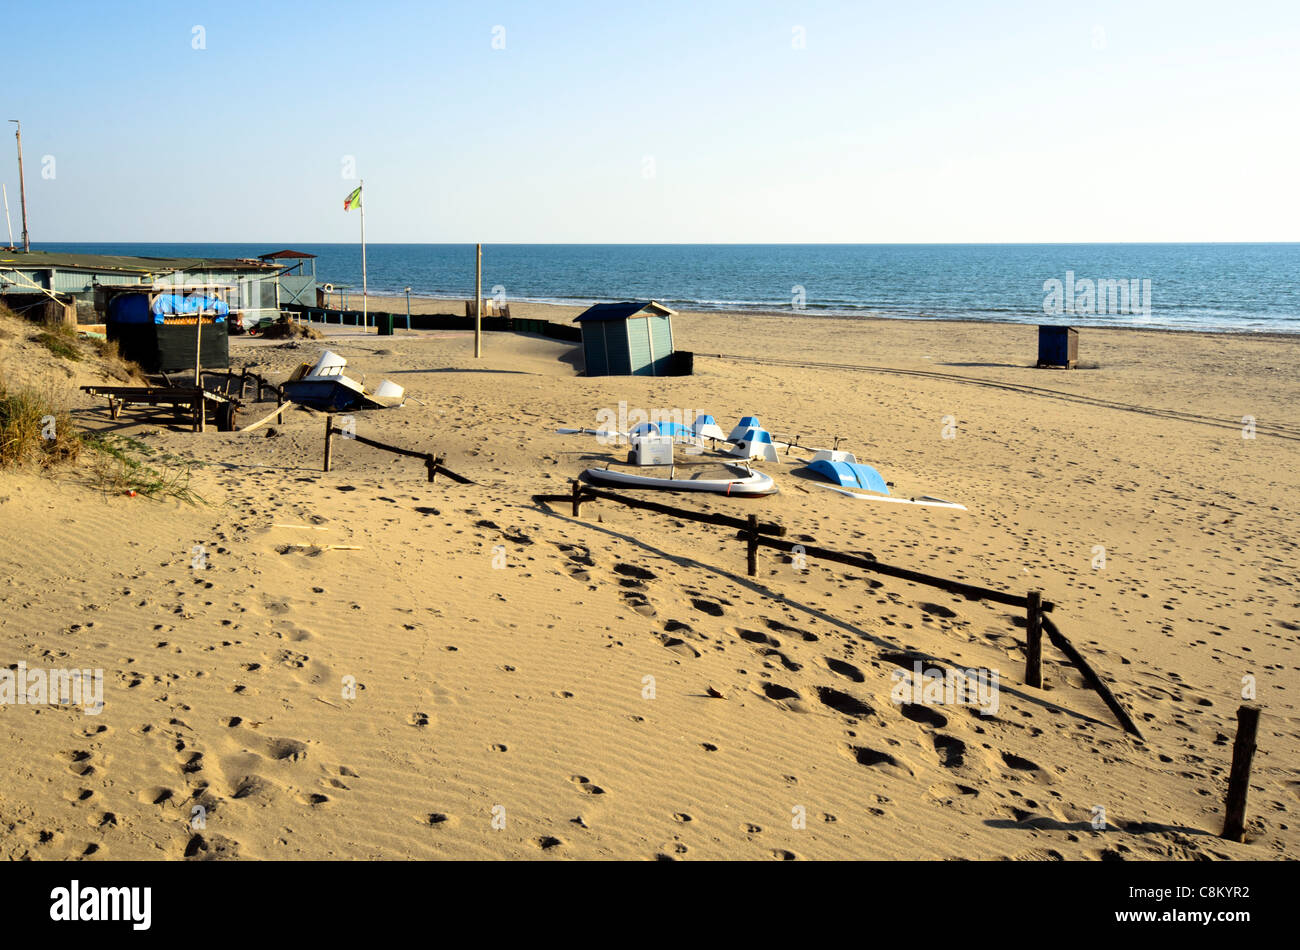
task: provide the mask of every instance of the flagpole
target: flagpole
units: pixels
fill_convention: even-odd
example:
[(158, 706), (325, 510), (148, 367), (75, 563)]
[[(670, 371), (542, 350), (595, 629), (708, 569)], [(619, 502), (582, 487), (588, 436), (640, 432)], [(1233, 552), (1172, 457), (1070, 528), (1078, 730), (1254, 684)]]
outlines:
[(361, 190), (360, 199), (361, 240), (363, 281), (363, 326), (368, 328), (367, 270), (366, 265), (365, 218), (364, 179), (362, 179), (359, 186)]

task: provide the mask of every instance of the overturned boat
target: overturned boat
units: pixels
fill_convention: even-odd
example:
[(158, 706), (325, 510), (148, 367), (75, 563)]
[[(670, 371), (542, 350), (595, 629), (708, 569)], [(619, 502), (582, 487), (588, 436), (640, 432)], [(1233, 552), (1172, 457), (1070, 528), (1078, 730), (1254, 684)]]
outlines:
[(302, 363), (290, 378), (281, 388), (286, 399), (313, 408), (330, 412), (399, 407), (405, 402), (404, 388), (385, 379), (373, 393), (362, 384), (343, 374), (346, 359), (327, 349), (315, 365)]
[(727, 477), (711, 477), (702, 471), (686, 472), (678, 470), (683, 467), (680, 463), (666, 467), (666, 476), (645, 474), (644, 468), (639, 472), (622, 471), (611, 468), (588, 468), (581, 477), (590, 483), (626, 488), (635, 488), (672, 491), (709, 492), (729, 496), (761, 496), (775, 494), (778, 490), (771, 476), (753, 470), (742, 464), (722, 464), (714, 466), (722, 469)]

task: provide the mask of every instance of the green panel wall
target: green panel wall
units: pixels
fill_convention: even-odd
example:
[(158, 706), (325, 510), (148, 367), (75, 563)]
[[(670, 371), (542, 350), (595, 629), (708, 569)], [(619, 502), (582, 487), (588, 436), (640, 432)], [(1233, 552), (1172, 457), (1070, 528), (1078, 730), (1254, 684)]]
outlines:
[(644, 318), (628, 319), (625, 324), (627, 331), (631, 373), (638, 375), (654, 375), (654, 368), (651, 353), (649, 320)]
[(670, 317), (664, 316), (655, 316), (644, 320), (648, 325), (653, 346), (654, 362), (654, 375), (661, 376), (667, 373), (671, 365), (673, 348)]
[(605, 349), (605, 323), (592, 322), (582, 324), (585, 370), (587, 376), (598, 376), (609, 375)]
[(633, 321), (604, 321), (606, 335), (607, 351), (609, 356), (608, 375), (630, 375), (634, 372), (629, 358), (628, 323)]

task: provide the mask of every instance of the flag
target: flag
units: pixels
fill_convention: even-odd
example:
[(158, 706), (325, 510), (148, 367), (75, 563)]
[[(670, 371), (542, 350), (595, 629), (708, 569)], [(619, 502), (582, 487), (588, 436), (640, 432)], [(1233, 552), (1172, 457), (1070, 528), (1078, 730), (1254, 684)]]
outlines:
[(344, 203), (344, 211), (354, 208), (359, 208), (361, 204), (361, 187), (358, 187), (347, 196)]

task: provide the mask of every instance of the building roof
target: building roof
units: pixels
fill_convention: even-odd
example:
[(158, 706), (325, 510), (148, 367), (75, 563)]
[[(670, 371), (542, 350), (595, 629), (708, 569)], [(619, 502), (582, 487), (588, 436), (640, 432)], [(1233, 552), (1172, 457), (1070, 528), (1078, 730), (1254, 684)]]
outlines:
[(259, 259), (264, 261), (274, 259), (313, 259), (317, 257), (316, 255), (289, 249), (285, 249), (276, 252), (259, 255)]
[(146, 276), (177, 271), (219, 270), (240, 271), (260, 271), (273, 269), (274, 265), (259, 260), (155, 257), (140, 257), (36, 251), (25, 252), (0, 250), (0, 270), (40, 270), (52, 268), (59, 269), (124, 273)]
[(573, 322), (595, 322), (623, 320), (640, 316), (671, 316), (676, 312), (655, 301), (634, 301), (628, 302), (597, 304), (575, 317)]

